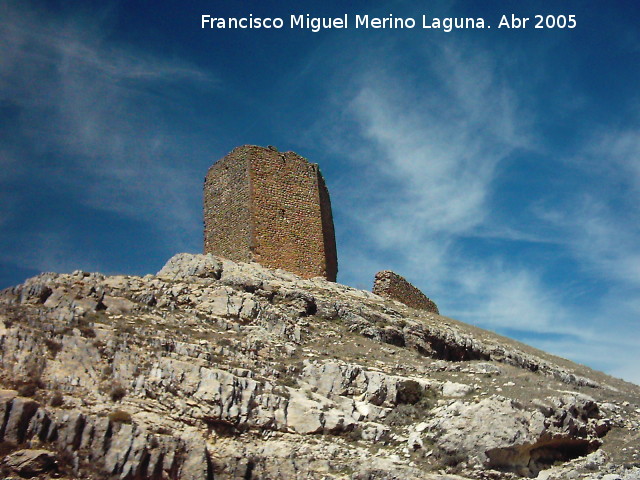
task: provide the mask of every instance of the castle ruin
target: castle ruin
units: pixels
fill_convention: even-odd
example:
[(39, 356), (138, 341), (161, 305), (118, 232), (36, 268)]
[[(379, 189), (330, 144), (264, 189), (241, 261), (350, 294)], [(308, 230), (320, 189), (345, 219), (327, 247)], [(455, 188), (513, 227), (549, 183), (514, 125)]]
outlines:
[(375, 276), (372, 292), (380, 296), (401, 302), (410, 307), (427, 311), (439, 314), (438, 306), (421, 291), (401, 276), (389, 270), (385, 270), (377, 273)]
[(204, 252), (241, 262), (255, 261), (266, 267), (283, 269), (307, 278), (319, 276), (335, 282), (338, 270), (335, 237), (329, 194), (319, 167), (293, 152), (279, 152), (276, 148), (245, 145), (237, 148), (211, 166), (206, 176), (204, 188)]

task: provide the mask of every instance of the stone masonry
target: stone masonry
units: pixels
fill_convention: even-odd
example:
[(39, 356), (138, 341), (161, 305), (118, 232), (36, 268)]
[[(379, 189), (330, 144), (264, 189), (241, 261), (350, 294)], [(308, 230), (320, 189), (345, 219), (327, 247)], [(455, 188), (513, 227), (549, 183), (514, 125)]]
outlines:
[(335, 282), (338, 270), (334, 228), (329, 193), (319, 168), (294, 152), (279, 152), (276, 148), (245, 145), (237, 148), (210, 167), (205, 180), (204, 191), (204, 252), (227, 258), (233, 261), (247, 262), (254, 261), (271, 268), (280, 268), (307, 278), (319, 276)]
[(401, 276), (388, 270), (378, 272), (375, 276), (372, 292), (383, 297), (399, 301), (412, 308), (420, 309), (439, 314), (439, 311), (435, 303), (427, 297), (418, 289)]

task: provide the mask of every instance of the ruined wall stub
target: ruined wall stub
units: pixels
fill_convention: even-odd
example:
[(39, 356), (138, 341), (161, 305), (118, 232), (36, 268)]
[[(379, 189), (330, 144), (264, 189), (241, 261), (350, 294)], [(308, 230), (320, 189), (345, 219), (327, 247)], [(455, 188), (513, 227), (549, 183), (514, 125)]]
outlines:
[(293, 152), (279, 152), (275, 149), (244, 145), (234, 150), (210, 168), (205, 181), (204, 196), (205, 252), (225, 257), (235, 261), (255, 261), (267, 267), (285, 269), (306, 278), (321, 276), (335, 282), (337, 274), (337, 257), (334, 231), (329, 194), (318, 167)]
[(388, 270), (378, 272), (375, 276), (372, 292), (383, 297), (399, 301), (410, 307), (429, 311), (438, 314), (440, 314), (436, 304), (417, 288), (401, 276)]

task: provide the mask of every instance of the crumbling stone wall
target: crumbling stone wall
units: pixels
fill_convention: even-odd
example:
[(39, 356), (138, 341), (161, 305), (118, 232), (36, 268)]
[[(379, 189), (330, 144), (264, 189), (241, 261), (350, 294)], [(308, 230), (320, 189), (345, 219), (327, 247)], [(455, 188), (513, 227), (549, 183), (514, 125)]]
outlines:
[(438, 314), (440, 313), (435, 303), (431, 300), (418, 289), (401, 276), (388, 270), (378, 272), (375, 276), (372, 292), (383, 297), (399, 301), (410, 307), (429, 311)]
[(329, 193), (317, 165), (292, 152), (279, 152), (273, 147), (266, 148), (246, 145), (237, 148), (210, 168), (205, 181), (204, 196), (205, 252), (225, 257), (235, 261), (255, 261), (267, 267), (284, 269), (308, 278), (321, 276), (335, 282), (337, 274), (337, 253)]

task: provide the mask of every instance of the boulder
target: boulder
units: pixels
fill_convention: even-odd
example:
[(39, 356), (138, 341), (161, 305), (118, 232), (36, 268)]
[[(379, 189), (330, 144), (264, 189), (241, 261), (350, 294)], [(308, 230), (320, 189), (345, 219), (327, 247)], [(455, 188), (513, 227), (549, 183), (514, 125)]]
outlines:
[(4, 461), (5, 466), (11, 469), (23, 477), (30, 478), (49, 471), (55, 468), (56, 464), (56, 454), (48, 450), (30, 449), (23, 449), (15, 452), (7, 456)]

